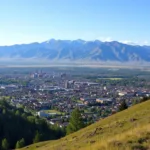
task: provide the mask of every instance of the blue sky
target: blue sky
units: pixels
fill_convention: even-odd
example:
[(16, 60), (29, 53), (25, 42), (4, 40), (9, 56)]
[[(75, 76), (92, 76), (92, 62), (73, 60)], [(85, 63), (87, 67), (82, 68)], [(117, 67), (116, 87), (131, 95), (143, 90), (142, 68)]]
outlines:
[(93, 40), (98, 39), (104, 41), (108, 41), (115, 40), (127, 43), (132, 42), (142, 44), (150, 45), (150, 0), (2, 0), (0, 3), (0, 45), (8, 45), (24, 43), (39, 42), (45, 41), (52, 38), (59, 39), (68, 39), (72, 40), (76, 39)]

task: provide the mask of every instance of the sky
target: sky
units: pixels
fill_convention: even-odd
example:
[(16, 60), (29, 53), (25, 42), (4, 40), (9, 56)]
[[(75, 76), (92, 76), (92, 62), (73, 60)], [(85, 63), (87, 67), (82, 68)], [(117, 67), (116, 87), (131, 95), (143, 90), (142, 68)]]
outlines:
[(46, 41), (52, 38), (56, 39), (69, 40), (82, 39), (88, 41), (92, 40), (111, 41), (116, 40), (125, 43), (135, 43), (141, 45), (150, 45), (150, 0), (0, 0), (0, 45), (9, 45), (26, 43), (39, 42)]

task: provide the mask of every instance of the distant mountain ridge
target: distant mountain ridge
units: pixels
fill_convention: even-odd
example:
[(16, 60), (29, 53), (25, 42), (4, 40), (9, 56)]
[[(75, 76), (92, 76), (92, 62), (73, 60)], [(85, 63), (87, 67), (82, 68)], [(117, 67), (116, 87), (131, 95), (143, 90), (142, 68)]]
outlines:
[(71, 41), (72, 40), (59, 40), (51, 39), (51, 40), (40, 43), (23, 44), (19, 45), (5, 46), (0, 46), (0, 62), (1, 60), (12, 59), (28, 59), (37, 60), (42, 59), (50, 61), (62, 61), (89, 62), (93, 61), (96, 62), (122, 62), (120, 63), (129, 62), (150, 62), (150, 46), (129, 45), (121, 43), (116, 41), (108, 42), (102, 42), (98, 40), (92, 41), (85, 41), (80, 39)]

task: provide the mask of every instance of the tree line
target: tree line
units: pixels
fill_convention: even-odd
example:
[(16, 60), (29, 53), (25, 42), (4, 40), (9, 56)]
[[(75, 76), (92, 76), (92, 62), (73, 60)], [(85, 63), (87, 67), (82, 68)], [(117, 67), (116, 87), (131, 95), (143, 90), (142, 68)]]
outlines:
[(0, 100), (0, 149), (5, 150), (17, 148), (20, 148), (30, 144), (42, 141), (48, 140), (52, 140), (57, 139), (65, 135), (65, 130), (56, 126), (51, 126), (43, 119), (38, 118), (40, 117), (34, 116), (30, 113), (26, 113), (22, 108), (17, 108), (8, 104), (6, 101), (2, 100)]

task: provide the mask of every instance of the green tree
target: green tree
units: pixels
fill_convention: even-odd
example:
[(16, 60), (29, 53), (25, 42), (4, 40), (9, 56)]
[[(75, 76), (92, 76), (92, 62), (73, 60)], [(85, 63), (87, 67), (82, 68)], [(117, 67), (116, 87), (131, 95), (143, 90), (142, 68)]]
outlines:
[(2, 140), (2, 150), (8, 150), (9, 146), (9, 144), (6, 138)]
[(6, 114), (6, 109), (3, 109), (2, 113), (5, 114)]
[(37, 131), (33, 140), (33, 143), (36, 143), (41, 141), (41, 136), (38, 131)]
[[(3, 150), (7, 149), (8, 150), (8, 143), (7, 141), (8, 139), (9, 143), (9, 147), (10, 149), (14, 149), (16, 147), (20, 147), (34, 143), (33, 142), (33, 138), (35, 143), (36, 142), (44, 140), (50, 140), (57, 139), (63, 136), (64, 136), (65, 132), (63, 132), (59, 126), (56, 130), (43, 119), (38, 118), (29, 113), (24, 112), (24, 110), (20, 108), (16, 108), (15, 106), (11, 106), (7, 101), (1, 101), (0, 99), (0, 150), (5, 149)], [(7, 139), (7, 140), (2, 140), (5, 138)], [(24, 140), (21, 140), (21, 138), (24, 138)], [(35, 132), (38, 130), (38, 133)], [(17, 138), (20, 137), (19, 139)], [(24, 143), (26, 144), (21, 144)]]
[(15, 115), (16, 115), (20, 116), (21, 114), (19, 110), (16, 110)]
[(25, 141), (23, 137), (21, 140), (17, 141), (16, 146), (17, 150), (19, 148), (21, 148), (25, 146)]
[(132, 105), (135, 105), (139, 103), (137, 99), (134, 99), (132, 103)]
[(71, 117), (69, 123), (67, 127), (67, 134), (69, 134), (79, 130), (80, 129), (84, 127), (84, 125), (82, 117), (80, 112), (78, 108), (77, 108), (71, 113)]
[(122, 111), (128, 108), (128, 107), (125, 100), (124, 99), (121, 103), (121, 105), (119, 107), (119, 111)]
[(145, 96), (146, 97), (143, 97), (140, 101), (140, 103), (144, 102), (150, 99), (150, 98)]
[(27, 114), (25, 113), (24, 112), (21, 116), (21, 117), (26, 119), (27, 118)]

